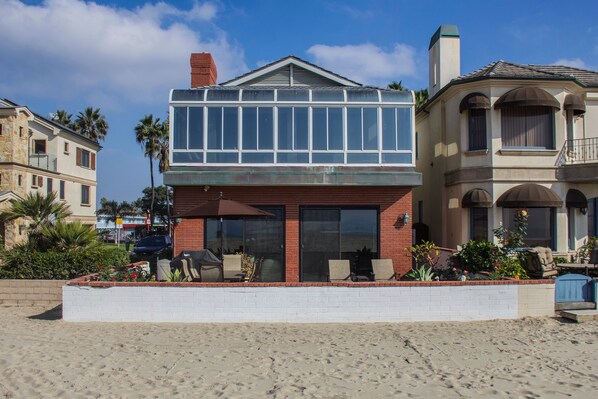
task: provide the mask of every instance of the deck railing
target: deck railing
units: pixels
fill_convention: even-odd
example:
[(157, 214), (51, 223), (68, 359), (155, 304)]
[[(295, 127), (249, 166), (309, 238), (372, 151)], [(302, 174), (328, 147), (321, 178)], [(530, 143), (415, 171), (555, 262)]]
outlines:
[(566, 140), (557, 160), (557, 166), (568, 165), (592, 162), (598, 162), (598, 138), (587, 138), (585, 139), (578, 139)]
[(29, 165), (31, 166), (56, 172), (57, 170), (57, 160), (56, 156), (48, 154), (37, 154), (29, 156)]

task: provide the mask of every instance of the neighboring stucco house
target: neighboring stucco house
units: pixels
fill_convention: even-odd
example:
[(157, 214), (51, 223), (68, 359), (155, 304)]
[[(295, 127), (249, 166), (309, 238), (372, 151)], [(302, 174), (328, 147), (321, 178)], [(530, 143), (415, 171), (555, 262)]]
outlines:
[(329, 259), (351, 259), (354, 270), (366, 267), (359, 261), (371, 257), (393, 259), (395, 270), (403, 274), (412, 267), (404, 249), (411, 244), (411, 189), (421, 183), (421, 175), (414, 170), (414, 106), (413, 93), (367, 87), (293, 56), (287, 57), (224, 83), (216, 84), (217, 70), (211, 55), (204, 53), (191, 55), (192, 89), (172, 90), (170, 98), (170, 170), (164, 174), (164, 182), (174, 189), (174, 215), (179, 214), (223, 193), (224, 197), (262, 208), (276, 216), (268, 219), (224, 220), (222, 226), (217, 219), (179, 220), (175, 227), (175, 254), (182, 250), (208, 248), (217, 254), (243, 252), (262, 259), (262, 281), (327, 281)]
[(591, 235), (596, 236), (598, 183), (598, 72), (563, 66), (545, 65), (525, 65), (498, 61), (465, 75), (460, 75), (460, 39), (456, 26), (442, 25), (432, 37), (429, 50), (429, 100), (416, 112), (417, 171), (423, 174), (423, 185), (414, 190), (414, 223), (420, 239), (426, 237), (425, 230), (429, 229), (429, 239), (442, 246), (453, 247), (473, 239), (493, 239), (492, 231), (502, 223), (512, 226), (516, 209), (527, 209), (529, 213), (528, 245), (549, 246), (561, 253), (573, 252)]
[[(58, 199), (67, 203), (72, 213), (71, 221), (77, 220), (87, 224), (96, 224), (96, 154), (102, 148), (98, 143), (70, 129), (32, 112), (25, 106), (21, 106), (5, 99), (0, 99), (0, 209), (4, 209), (10, 205), (9, 200), (23, 197), (29, 193), (36, 191), (45, 194), (54, 191)], [(27, 236), (24, 221), (18, 220), (3, 226), (0, 230), (8, 247), (23, 240)]]

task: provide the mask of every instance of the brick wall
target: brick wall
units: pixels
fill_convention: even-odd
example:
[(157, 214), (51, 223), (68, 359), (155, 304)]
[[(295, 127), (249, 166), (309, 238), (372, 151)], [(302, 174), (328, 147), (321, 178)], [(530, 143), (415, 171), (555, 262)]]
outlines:
[(58, 280), (18, 280), (0, 280), (0, 305), (9, 305), (30, 306), (34, 305), (55, 306), (62, 303), (62, 287), (66, 281)]
[[(186, 211), (209, 199), (218, 198), (219, 192), (223, 192), (224, 197), (252, 205), (285, 205), (285, 219), (286, 243), (285, 247), (286, 281), (293, 282), (299, 281), (299, 207), (307, 205), (376, 206), (380, 208), (380, 258), (391, 258), (396, 272), (406, 274), (411, 268), (411, 262), (404, 249), (412, 243), (411, 221), (405, 226), (397, 220), (406, 212), (411, 213), (412, 200), (410, 187), (287, 187), (283, 186), (273, 187), (213, 187), (206, 193), (202, 187), (192, 186), (174, 187), (174, 213)], [(204, 247), (203, 220), (183, 220), (175, 229), (174, 250), (176, 254), (183, 250), (200, 249)]]
[(210, 53), (193, 53), (190, 58), (191, 74), (191, 87), (194, 88), (204, 86), (215, 85), (217, 81), (217, 67)]

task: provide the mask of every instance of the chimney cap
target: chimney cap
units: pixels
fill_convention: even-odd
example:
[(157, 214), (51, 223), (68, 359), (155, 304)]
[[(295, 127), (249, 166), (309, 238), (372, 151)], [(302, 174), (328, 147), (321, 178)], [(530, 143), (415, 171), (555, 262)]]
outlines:
[(436, 42), (442, 37), (453, 37), (460, 38), (458, 27), (456, 25), (442, 24), (437, 30), (432, 37), (430, 41), (429, 49), (431, 49)]

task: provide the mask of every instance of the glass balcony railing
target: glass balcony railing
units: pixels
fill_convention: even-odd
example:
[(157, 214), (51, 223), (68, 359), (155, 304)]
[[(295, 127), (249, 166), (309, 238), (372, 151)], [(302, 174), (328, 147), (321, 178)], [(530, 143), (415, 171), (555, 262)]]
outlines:
[(49, 154), (37, 154), (29, 156), (29, 165), (38, 168), (56, 172), (57, 170), (57, 160), (56, 156)]

